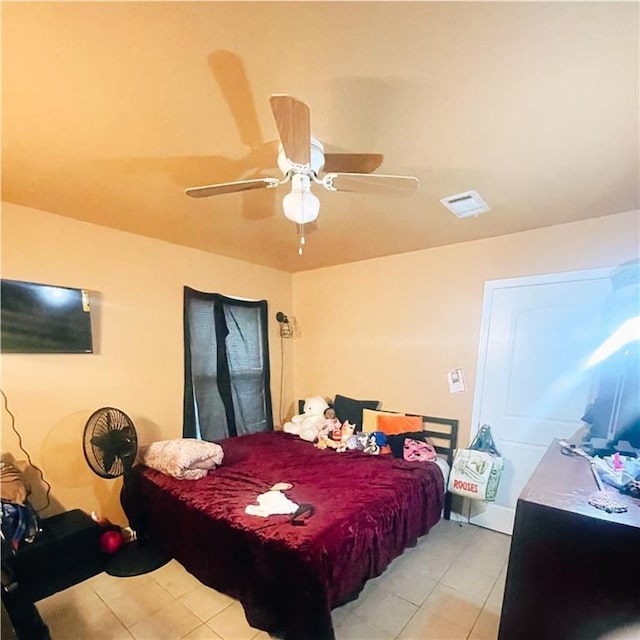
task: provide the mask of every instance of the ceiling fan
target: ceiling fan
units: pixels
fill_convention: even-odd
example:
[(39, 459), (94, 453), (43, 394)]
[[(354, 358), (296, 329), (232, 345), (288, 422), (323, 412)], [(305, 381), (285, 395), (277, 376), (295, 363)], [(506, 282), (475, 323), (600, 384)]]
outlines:
[(402, 192), (415, 191), (418, 187), (418, 179), (410, 176), (371, 174), (383, 161), (382, 154), (325, 153), (322, 143), (310, 135), (310, 110), (307, 104), (287, 94), (275, 94), (270, 97), (270, 103), (280, 140), (277, 164), (283, 174), (281, 178), (267, 177), (186, 188), (186, 196), (197, 198), (264, 188), (273, 188), (291, 182), (291, 191), (283, 199), (283, 209), (286, 217), (299, 225), (300, 255), (304, 244), (304, 225), (313, 221), (318, 217), (320, 202), (310, 189), (313, 182), (329, 191), (345, 191), (349, 192), (379, 190)]

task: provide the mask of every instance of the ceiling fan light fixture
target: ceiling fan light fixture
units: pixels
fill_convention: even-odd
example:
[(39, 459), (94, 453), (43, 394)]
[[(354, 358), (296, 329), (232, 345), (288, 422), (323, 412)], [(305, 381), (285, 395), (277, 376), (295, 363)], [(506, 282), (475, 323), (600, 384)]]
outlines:
[(292, 179), (292, 191), (283, 198), (283, 209), (285, 216), (290, 220), (298, 224), (306, 224), (312, 222), (317, 219), (320, 206), (320, 200), (311, 192), (310, 185), (310, 180), (308, 176), (303, 174), (295, 174)]

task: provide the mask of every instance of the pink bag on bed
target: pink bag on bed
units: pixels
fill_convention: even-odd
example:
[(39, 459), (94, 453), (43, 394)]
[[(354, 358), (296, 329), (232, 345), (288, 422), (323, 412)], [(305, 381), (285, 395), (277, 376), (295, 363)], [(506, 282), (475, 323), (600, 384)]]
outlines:
[(403, 447), (403, 459), (406, 461), (434, 461), (437, 456), (435, 449), (430, 443), (422, 441), (415, 440), (411, 438), (406, 438)]

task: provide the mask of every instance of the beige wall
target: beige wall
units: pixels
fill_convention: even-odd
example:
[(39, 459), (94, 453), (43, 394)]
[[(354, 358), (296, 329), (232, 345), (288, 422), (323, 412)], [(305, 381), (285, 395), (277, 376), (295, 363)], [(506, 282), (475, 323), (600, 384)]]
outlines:
[[(639, 255), (640, 213), (631, 212), (515, 234), (295, 274), (293, 278), (294, 311), (302, 335), (294, 343), (295, 396), (344, 394), (355, 398), (381, 400), (387, 409), (458, 418), (461, 424), (461, 442), (468, 442), (472, 409), (484, 282), (490, 280), (616, 265)], [(445, 373), (448, 369), (463, 367), (469, 389), (466, 393), (453, 395), (448, 392)], [(460, 224), (475, 224), (473, 218)]]
[[(92, 312), (97, 351), (95, 355), (38, 355), (6, 354), (2, 356), (2, 386), (25, 446), (35, 464), (41, 467), (53, 488), (54, 509), (80, 508), (97, 511), (122, 523), (123, 516), (119, 506), (120, 481), (101, 480), (89, 470), (82, 454), (81, 440), (84, 424), (93, 410), (103, 406), (115, 406), (126, 412), (135, 422), (141, 444), (156, 439), (181, 437), (182, 422), (183, 364), (182, 312), (183, 286), (240, 297), (267, 299), (269, 303), (273, 413), (278, 417), (281, 360), (275, 310), (291, 311), (292, 287), (290, 274), (10, 204), (2, 204), (2, 277), (85, 288), (92, 292)], [(21, 460), (25, 457), (19, 450), (8, 413), (2, 410), (2, 448)], [(292, 356), (287, 344), (285, 373), (290, 377)], [(285, 387), (292, 388), (291, 377), (286, 378)], [(35, 498), (36, 507), (43, 503)]]
[[(2, 385), (27, 450), (53, 486), (54, 509), (84, 508), (124, 523), (119, 504), (120, 481), (101, 480), (88, 469), (81, 450), (82, 429), (90, 413), (100, 406), (118, 406), (133, 418), (141, 442), (181, 436), (182, 415), (182, 286), (242, 297), (269, 300), (272, 392), (276, 423), (280, 412), (280, 342), (273, 316), (278, 309), (297, 317), (301, 336), (285, 342), (284, 413), (292, 414), (292, 398), (340, 393), (354, 397), (380, 399), (387, 408), (460, 418), (463, 442), (469, 433), (484, 281), (494, 279), (615, 265), (639, 255), (640, 213), (633, 212), (539, 230), (329, 268), (294, 275), (9, 204), (2, 205), (2, 277), (88, 288), (92, 291), (97, 353), (93, 355), (2, 355)], [(449, 395), (444, 372), (453, 367), (463, 367), (470, 390), (463, 395)], [(23, 460), (7, 411), (2, 410), (2, 449)]]

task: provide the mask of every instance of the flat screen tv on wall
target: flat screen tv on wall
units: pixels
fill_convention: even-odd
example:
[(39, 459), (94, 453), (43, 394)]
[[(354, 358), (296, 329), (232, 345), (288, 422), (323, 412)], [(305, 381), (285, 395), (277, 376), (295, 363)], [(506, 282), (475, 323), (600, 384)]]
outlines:
[(86, 290), (58, 286), (2, 279), (0, 285), (0, 351), (4, 353), (93, 353), (89, 296)]

